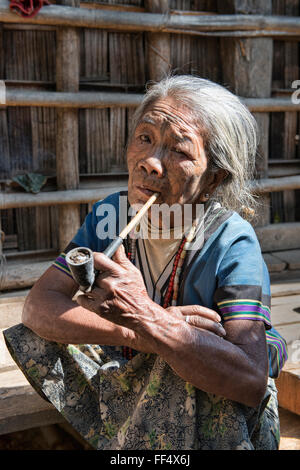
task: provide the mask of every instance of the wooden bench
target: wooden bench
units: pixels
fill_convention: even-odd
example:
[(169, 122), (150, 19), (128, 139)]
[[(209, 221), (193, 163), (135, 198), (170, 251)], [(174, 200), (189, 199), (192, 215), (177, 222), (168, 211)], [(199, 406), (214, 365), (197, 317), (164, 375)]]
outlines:
[(44, 400), (36, 393), (23, 374), (18, 368), (7, 350), (3, 336), (2, 331), (21, 321), (21, 314), (25, 298), (24, 295), (16, 297), (0, 298), (0, 435), (46, 425), (65, 422), (65, 420), (51, 404)]
[[(3, 330), (20, 322), (25, 295), (6, 297), (2, 295), (0, 299), (0, 419), (0, 435), (23, 430), (38, 426), (60, 423), (65, 421), (52, 405), (41, 398), (34, 390), (17, 367), (6, 348), (2, 332)], [(300, 282), (295, 281), (272, 285), (272, 321), (276, 329), (284, 336), (288, 343), (289, 353), (289, 361), (285, 366), (280, 376), (276, 381), (280, 406), (300, 416), (300, 362), (294, 364), (291, 360), (298, 351), (292, 348), (298, 340), (300, 349)], [(298, 356), (300, 357), (300, 350)]]

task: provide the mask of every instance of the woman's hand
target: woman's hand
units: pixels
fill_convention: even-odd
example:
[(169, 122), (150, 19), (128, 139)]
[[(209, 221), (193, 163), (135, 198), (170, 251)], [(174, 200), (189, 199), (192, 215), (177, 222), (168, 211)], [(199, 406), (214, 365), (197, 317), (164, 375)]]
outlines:
[[(140, 271), (130, 262), (126, 256), (122, 245), (115, 254), (113, 260), (100, 253), (94, 253), (94, 258), (95, 268), (101, 272), (96, 278), (95, 285), (91, 292), (87, 294), (81, 295), (77, 298), (78, 304), (85, 308), (98, 314), (107, 320), (119, 325), (135, 330), (135, 326), (139, 322), (150, 319), (153, 302), (149, 297)], [(190, 306), (170, 307), (166, 309), (171, 317), (187, 321), (189, 325), (201, 329), (210, 331), (221, 337), (225, 336), (225, 331), (219, 322), (221, 321), (220, 316), (214, 311), (208, 308), (197, 305)]]
[(94, 261), (95, 269), (100, 272), (96, 279), (92, 291), (87, 294), (78, 296), (77, 303), (83, 307), (98, 314), (102, 317), (116, 324), (132, 329), (137, 321), (137, 316), (140, 315), (140, 319), (146, 312), (149, 312), (149, 305), (153, 303), (149, 297), (140, 271), (134, 266), (126, 256), (124, 248), (122, 244), (115, 254), (113, 260), (100, 253), (94, 253)]
[(224, 337), (226, 334), (225, 330), (221, 324), (221, 318), (218, 313), (211, 309), (198, 305), (184, 305), (186, 306), (170, 307), (165, 310), (171, 313), (178, 316), (185, 317), (185, 321), (192, 326), (201, 329), (207, 330), (212, 332), (219, 336)]

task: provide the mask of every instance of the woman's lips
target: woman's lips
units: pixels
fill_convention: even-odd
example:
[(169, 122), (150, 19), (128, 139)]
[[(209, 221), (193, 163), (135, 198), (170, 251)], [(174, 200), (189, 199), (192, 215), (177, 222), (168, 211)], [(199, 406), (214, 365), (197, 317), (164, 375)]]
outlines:
[(160, 196), (160, 192), (156, 190), (151, 190), (153, 189), (146, 188), (142, 186), (137, 186), (137, 189), (145, 195), (151, 197), (154, 193), (158, 193)]

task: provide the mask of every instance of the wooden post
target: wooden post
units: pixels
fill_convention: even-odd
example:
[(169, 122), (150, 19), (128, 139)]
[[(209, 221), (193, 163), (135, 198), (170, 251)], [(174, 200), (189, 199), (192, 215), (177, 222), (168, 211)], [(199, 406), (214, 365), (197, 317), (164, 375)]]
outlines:
[[(146, 33), (146, 53), (147, 71), (148, 79), (158, 81), (165, 77), (170, 70), (170, 34), (166, 33)], [(169, 0), (145, 0), (145, 6), (147, 11), (153, 13), (162, 13), (168, 16), (169, 12)]]
[[(240, 96), (248, 98), (267, 98), (271, 96), (272, 74), (273, 40), (269, 38), (241, 38), (237, 39), (229, 38), (223, 38), (221, 41), (221, 48), (223, 71), (223, 81), (225, 85), (230, 85), (233, 91)], [(232, 14), (232, 13), (241, 14), (259, 14), (266, 15), (272, 13), (272, 4), (271, 0), (251, 0), (246, 2), (243, 0), (218, 0), (219, 13)], [(268, 174), (269, 132), (269, 123), (270, 119), (268, 113), (253, 114), (257, 121), (260, 134), (260, 142), (257, 155), (256, 164), (256, 178), (267, 178)], [(270, 195), (263, 195), (259, 201), (262, 205), (260, 208), (258, 218), (254, 225), (258, 226), (268, 224), (270, 220)]]
[[(291, 89), (292, 81), (299, 79), (299, 70), (298, 59), (299, 43), (295, 41), (293, 42), (284, 41), (285, 53), (284, 89)], [(284, 140), (283, 159), (294, 159), (296, 151), (295, 138), (297, 134), (298, 118), (297, 112), (286, 112), (284, 118)], [(296, 199), (294, 191), (285, 191), (283, 195), (285, 222), (291, 222), (295, 221), (295, 217)], [(285, 14), (291, 16), (299, 16), (299, 0), (285, 0)]]
[[(79, 175), (78, 152), (79, 147), (78, 136), (78, 109), (61, 108), (63, 109), (57, 109), (57, 139), (56, 148), (57, 186), (58, 190), (75, 189), (79, 188)], [(79, 84), (80, 50), (79, 30), (71, 27), (61, 27), (57, 28), (56, 41), (57, 39), (56, 61), (56, 91), (67, 92), (79, 92)], [(77, 204), (59, 207), (59, 249), (63, 250), (68, 244), (76, 233), (80, 225), (80, 208)], [(66, 6), (79, 7), (80, 3), (79, 0), (60, 0), (59, 3)]]

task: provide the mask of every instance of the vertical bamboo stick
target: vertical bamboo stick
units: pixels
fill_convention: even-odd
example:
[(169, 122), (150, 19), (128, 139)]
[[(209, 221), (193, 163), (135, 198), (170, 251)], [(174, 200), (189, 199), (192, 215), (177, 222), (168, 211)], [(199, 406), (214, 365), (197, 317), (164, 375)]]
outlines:
[[(237, 39), (223, 38), (221, 42), (221, 54), (223, 70), (223, 81), (225, 85), (231, 85), (232, 91), (241, 96), (255, 98), (267, 98), (271, 96), (272, 74), (273, 40), (269, 38), (241, 38)], [(270, 113), (254, 113), (254, 117), (257, 119), (260, 135), (260, 142), (257, 155), (256, 164), (256, 178), (267, 178), (268, 174), (269, 130)], [(272, 4), (271, 0), (266, 0), (262, 2), (259, 0), (253, 0), (246, 2), (243, 0), (226, 0), (218, 2), (219, 6), (219, 12), (227, 14), (272, 14)], [(257, 221), (256, 220), (255, 225), (267, 225), (270, 220), (270, 195), (265, 195), (260, 198), (261, 205)]]
[[(146, 58), (148, 79), (157, 81), (163, 78), (170, 70), (170, 35), (166, 33), (146, 33)], [(169, 0), (145, 0), (145, 6), (147, 11), (153, 13), (163, 13), (167, 15), (169, 12)]]
[[(77, 189), (79, 185), (78, 142), (78, 109), (63, 109), (57, 110), (57, 137), (56, 152), (57, 188), (60, 190), (73, 189)], [(77, 92), (79, 88), (80, 46), (78, 29), (67, 27), (57, 28), (56, 38), (57, 42), (56, 57), (56, 91), (62, 91)], [(74, 236), (80, 225), (80, 209), (78, 205), (71, 205), (59, 207), (59, 247), (62, 251)], [(59, 0), (59, 4), (67, 6), (78, 7), (80, 6), (79, 0)]]

